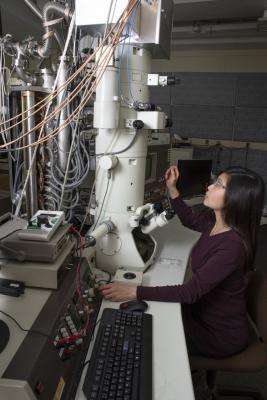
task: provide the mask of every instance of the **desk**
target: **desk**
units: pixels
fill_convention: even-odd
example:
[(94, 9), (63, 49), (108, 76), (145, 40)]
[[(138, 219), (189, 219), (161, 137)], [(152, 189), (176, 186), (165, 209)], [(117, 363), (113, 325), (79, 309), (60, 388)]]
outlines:
[[(180, 303), (174, 303), (148, 302), (149, 306), (148, 312), (153, 315), (153, 400), (194, 400), (192, 385), (182, 321)], [(155, 285), (178, 284), (183, 282), (189, 253), (199, 234), (183, 227), (176, 217), (168, 225), (156, 231), (154, 236), (158, 244), (157, 262), (144, 274), (143, 285)], [(36, 318), (52, 293), (50, 290), (27, 288), (24, 296), (16, 298), (0, 295), (0, 308), (14, 316), (26, 328), (31, 327)], [(10, 345), (1, 353), (0, 361), (0, 378), (5, 368), (13, 357), (26, 334), (20, 331), (13, 322), (1, 314), (0, 319), (5, 320), (10, 327), (11, 337)], [(18, 396), (12, 389), (12, 399), (26, 400), (33, 399), (32, 393), (22, 396), (22, 389), (18, 388)], [(82, 385), (86, 371), (85, 369), (76, 394), (76, 400), (86, 400), (82, 390)], [(108, 307), (118, 308), (119, 303), (103, 301), (99, 316), (100, 318), (103, 308)], [(0, 379), (0, 396), (7, 399), (11, 396), (6, 396), (5, 381)], [(93, 343), (91, 343), (87, 357), (89, 360), (93, 347)], [(64, 284), (68, 287), (70, 276)]]
[[(149, 303), (148, 313), (153, 314), (153, 400), (194, 400), (194, 396), (182, 322), (180, 303), (147, 302)], [(157, 241), (159, 247), (157, 259), (156, 263), (144, 274), (143, 281), (143, 285), (153, 286), (158, 285), (178, 284), (183, 282), (189, 254), (192, 246), (200, 235), (182, 226), (178, 219), (174, 218), (168, 225), (156, 231), (153, 235)], [(76, 395), (76, 400), (86, 400), (82, 390), (82, 386), (86, 372), (86, 369), (83, 373)], [(111, 302), (104, 300), (99, 315), (100, 318), (103, 309), (107, 307), (118, 308), (118, 303)], [(89, 359), (92, 351), (93, 342), (89, 349), (87, 358)]]

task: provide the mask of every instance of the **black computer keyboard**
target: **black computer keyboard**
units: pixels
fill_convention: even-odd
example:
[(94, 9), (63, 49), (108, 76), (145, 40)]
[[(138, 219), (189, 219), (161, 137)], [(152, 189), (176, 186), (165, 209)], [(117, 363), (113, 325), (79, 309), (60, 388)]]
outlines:
[(152, 400), (152, 315), (139, 312), (126, 311), (111, 309), (104, 309), (96, 339), (93, 349), (83, 387), (83, 392), (88, 400)]

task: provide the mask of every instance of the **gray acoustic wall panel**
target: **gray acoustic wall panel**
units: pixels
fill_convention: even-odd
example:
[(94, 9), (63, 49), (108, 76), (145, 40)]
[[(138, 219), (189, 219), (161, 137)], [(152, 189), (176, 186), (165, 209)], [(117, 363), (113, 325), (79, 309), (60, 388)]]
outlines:
[[(238, 166), (245, 167), (247, 162), (247, 150), (245, 149), (231, 149), (231, 160), (229, 164), (229, 165), (233, 165)], [(267, 157), (267, 154), (266, 155)]]
[(259, 74), (239, 74), (237, 81), (237, 93), (236, 104), (237, 106), (252, 107), (267, 107), (267, 74), (263, 74), (257, 73)]
[(267, 201), (267, 152), (261, 151), (251, 150), (248, 152), (247, 159), (247, 167), (258, 173), (263, 179), (265, 183), (265, 205)]
[(170, 86), (162, 87), (152, 86), (149, 88), (150, 94), (150, 102), (152, 103), (159, 104), (157, 103), (164, 104), (171, 104), (171, 90)]
[(210, 159), (214, 160), (214, 147), (206, 147), (196, 146), (194, 147), (193, 158), (196, 159)]
[(170, 130), (174, 133), (178, 133), (182, 137), (212, 138), (225, 139), (232, 139), (233, 133), (233, 127), (234, 115), (232, 107), (206, 106), (191, 106), (188, 105), (184, 106), (172, 106), (171, 114), (173, 121), (173, 126)]
[[(162, 88), (151, 88), (151, 101), (161, 105), (162, 109), (173, 119), (173, 126), (170, 132), (179, 134), (181, 137), (256, 142), (267, 142), (267, 74), (262, 73), (244, 74), (189, 73), (172, 73), (181, 80), (179, 85)], [(246, 166), (258, 172), (264, 179), (267, 187), (267, 152), (243, 149), (229, 149), (216, 146), (208, 148), (194, 147), (194, 158), (207, 159), (213, 159), (213, 172), (217, 173), (231, 165)]]
[(180, 79), (180, 83), (174, 86), (171, 86), (171, 100), (173, 105), (183, 105), (181, 104), (190, 105), (221, 106), (233, 106), (235, 101), (235, 94), (237, 75), (235, 74), (197, 73), (174, 73), (175, 76)]
[(224, 170), (230, 165), (231, 165), (231, 161), (232, 153), (230, 148), (226, 148), (222, 147), (224, 148), (219, 148), (216, 155), (216, 159), (213, 165), (214, 167), (214, 173), (217, 174)]
[(248, 141), (267, 142), (267, 108), (245, 107), (236, 107), (235, 112), (235, 120), (234, 139), (240, 141)]
[(251, 74), (193, 73), (172, 73), (181, 81), (177, 85), (163, 88), (159, 87), (151, 87), (151, 101), (157, 104), (171, 105), (171, 113), (174, 123), (172, 131), (179, 133), (182, 137), (209, 138), (242, 141), (248, 141), (267, 142), (267, 74)]
[(246, 167), (258, 173), (263, 179), (265, 183), (265, 201), (267, 201), (267, 152), (254, 150), (225, 148), (218, 146), (203, 147), (201, 146), (195, 146), (193, 156), (194, 159), (211, 159), (213, 162), (212, 172), (216, 175), (225, 170), (227, 167), (234, 166)]
[(162, 111), (170, 118), (171, 118), (171, 108), (170, 104), (157, 104), (157, 105), (160, 109)]
[(264, 178), (265, 182), (267, 182), (267, 152), (254, 150), (250, 150), (248, 153), (247, 158), (247, 167), (257, 172)]
[(213, 162), (213, 174), (218, 174), (225, 169), (231, 164), (232, 153), (232, 149), (228, 148), (224, 148), (219, 146), (213, 146), (207, 147), (195, 146), (194, 149), (193, 158), (196, 159), (211, 159)]

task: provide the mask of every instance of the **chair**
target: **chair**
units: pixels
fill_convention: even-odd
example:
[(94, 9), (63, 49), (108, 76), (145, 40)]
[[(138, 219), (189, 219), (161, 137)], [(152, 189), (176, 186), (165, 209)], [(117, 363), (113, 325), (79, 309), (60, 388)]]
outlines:
[(267, 364), (267, 354), (265, 345), (267, 341), (267, 274), (255, 271), (250, 274), (248, 279), (247, 290), (246, 294), (248, 314), (252, 323), (254, 335), (251, 344), (241, 352), (233, 356), (221, 359), (216, 359), (199, 356), (190, 356), (190, 365), (192, 370), (203, 369), (207, 371), (207, 382), (213, 394), (213, 400), (217, 395), (224, 396), (229, 396), (239, 398), (250, 398), (260, 400), (266, 399), (259, 391), (247, 388), (221, 387), (215, 385), (216, 377), (216, 371), (241, 372), (257, 372), (264, 368)]

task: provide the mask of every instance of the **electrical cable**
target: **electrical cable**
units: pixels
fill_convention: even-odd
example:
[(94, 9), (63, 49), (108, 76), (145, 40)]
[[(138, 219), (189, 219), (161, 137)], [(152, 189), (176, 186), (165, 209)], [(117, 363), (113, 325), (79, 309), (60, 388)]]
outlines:
[(101, 208), (98, 215), (97, 220), (94, 224), (93, 229), (92, 227), (92, 231), (96, 228), (101, 216), (105, 201), (107, 193), (108, 193), (109, 185), (111, 179), (109, 177), (108, 180), (105, 192), (102, 203)]
[[(128, 20), (129, 16), (137, 3), (136, 0), (130, 2), (115, 25), (116, 29), (112, 29), (107, 33), (107, 37), (103, 39), (100, 47), (98, 47), (91, 59), (91, 60), (99, 50), (102, 56), (96, 63), (95, 68), (90, 71), (91, 73), (90, 77), (92, 85), (88, 91), (87, 88), (89, 87), (88, 82), (83, 86), (81, 84), (80, 88), (85, 88), (83, 95), (84, 101), (72, 112), (66, 123), (61, 125), (50, 133), (43, 135), (44, 125), (49, 120), (47, 117), (52, 101), (54, 95), (59, 92), (59, 88), (56, 89), (56, 84), (54, 87), (51, 95), (46, 98), (48, 105), (45, 116), (40, 125), (35, 126), (34, 130), (41, 128), (41, 130), (37, 141), (27, 146), (22, 146), (12, 149), (6, 149), (6, 151), (16, 151), (34, 146), (36, 147), (30, 169), (26, 178), (24, 187), (22, 192), (15, 212), (18, 213), (20, 209), (23, 196), (25, 192), (25, 188), (28, 182), (30, 172), (32, 168), (36, 155), (37, 146), (45, 142), (54, 137), (78, 115), (79, 115), (83, 107), (92, 95), (105, 70), (105, 68), (113, 54), (115, 47), (120, 40), (120, 36)], [(85, 167), (90, 163), (85, 164), (82, 158), (87, 155), (85, 153), (78, 153), (75, 157), (73, 166), (74, 170), (74, 174), (80, 174), (83, 170), (85, 177), (85, 173), (89, 169)], [(64, 106), (74, 99), (74, 94), (81, 92), (77, 90), (65, 99), (65, 103), (61, 104), (55, 110), (60, 113)], [(64, 179), (65, 184), (62, 192), (63, 194), (67, 188), (66, 183), (71, 181), (73, 178), (73, 187), (78, 184), (75, 182), (73, 177), (69, 178), (66, 173)], [(16, 139), (16, 141), (32, 132), (28, 131)], [(93, 81), (93, 73), (95, 70), (98, 74), (97, 78)], [(86, 68), (89, 63), (90, 57), (86, 61)], [(53, 117), (56, 115), (50, 112), (49, 117)], [(103, 51), (105, 43), (109, 44)], [(18, 115), (12, 119), (17, 121)], [(65, 84), (61, 90), (65, 90), (66, 86)], [(70, 82), (73, 76), (72, 74), (69, 81)], [(54, 202), (55, 199), (48, 200)], [(38, 106), (35, 104), (34, 109)], [(65, 44), (64, 52), (66, 48), (67, 48)], [(21, 122), (17, 122), (16, 126)], [(73, 144), (74, 142), (74, 136), (73, 137)], [(88, 78), (88, 75), (84, 75)], [(70, 30), (68, 34), (69, 37)]]
[[(91, 62), (95, 54), (91, 54), (76, 72), (70, 77), (67, 80), (63, 85), (57, 88), (54, 88), (51, 93), (34, 105), (29, 109), (13, 117), (6, 121), (6, 123), (8, 123), (14, 120), (16, 120), (21, 116), (28, 113), (41, 104), (43, 104), (44, 105), (34, 112), (30, 113), (33, 115), (37, 112), (39, 111), (47, 105), (54, 99), (55, 99), (59, 92), (65, 90), (66, 86), (74, 80), (79, 74), (82, 70), (86, 68), (88, 63)], [(28, 118), (26, 117), (27, 118), (20, 120), (17, 124), (9, 126), (9, 130), (15, 126), (19, 124), (20, 124)], [(100, 50), (96, 49), (96, 52)], [(2, 123), (0, 123), (1, 127)]]
[(87, 365), (88, 365), (90, 361), (90, 359), (86, 361), (83, 365), (83, 370), (86, 366)]
[(107, 284), (111, 282), (112, 278), (111, 274), (109, 272), (105, 271), (105, 272), (108, 276), (108, 279), (101, 279), (95, 282), (98, 284), (102, 283)]
[[(99, 318), (96, 323), (95, 323), (93, 332), (91, 340), (95, 339), (94, 338), (94, 336), (95, 330), (97, 325), (101, 322), (102, 318)], [(89, 359), (88, 361), (90, 361)]]
[[(38, 147), (36, 147), (27, 173), (22, 191), (15, 211), (15, 216), (18, 216), (22, 203), (24, 195), (25, 194), (28, 183), (29, 178), (35, 161)], [(71, 34), (74, 24), (74, 15), (73, 15), (69, 29), (68, 35), (63, 52), (59, 67), (55, 81), (53, 87), (54, 90), (56, 86), (59, 78), (60, 67), (61, 68), (63, 63), (63, 59), (65, 58)], [(44, 124), (39, 134), (39, 138), (43, 135)], [(46, 111), (45, 116), (48, 114), (51, 104), (50, 102), (49, 104)]]
[(111, 155), (115, 155), (123, 153), (129, 149), (130, 148), (131, 148), (135, 141), (137, 137), (137, 135), (139, 131), (139, 130), (136, 129), (133, 137), (131, 141), (124, 149), (117, 151), (106, 153), (95, 154), (97, 155), (95, 156)]
[(82, 258), (83, 252), (83, 239), (79, 231), (75, 228), (72, 226), (70, 230), (71, 231), (75, 233), (79, 238), (80, 244), (79, 251), (80, 249), (80, 255), (76, 270), (75, 283), (76, 281), (76, 290), (79, 296), (83, 303), (83, 299), (81, 294), (80, 275), (80, 271)]
[(2, 237), (0, 237), (0, 244), (1, 242), (1, 241), (5, 239), (10, 236), (16, 232), (23, 230), (21, 229), (23, 228), (18, 228), (20, 229), (17, 229), (9, 233)]
[(1, 313), (13, 321), (19, 328), (21, 330), (24, 332), (32, 333), (41, 335), (45, 337), (49, 337), (51, 336), (40, 331), (30, 329), (26, 329), (22, 327), (16, 319), (9, 314), (4, 311), (0, 310), (0, 314)]
[[(70, 149), (67, 162), (66, 171), (62, 187), (62, 194), (60, 200), (59, 207), (59, 211), (62, 207), (63, 200), (65, 187), (66, 186), (67, 176), (70, 164), (72, 152), (73, 147), (76, 133), (78, 128), (78, 123), (80, 116), (81, 110), (80, 108), (78, 115), (74, 131)], [(83, 95), (84, 97), (85, 93), (85, 91)], [(82, 99), (80, 100), (83, 100), (83, 96)], [(88, 85), (90, 84), (89, 82)], [(90, 166), (89, 164), (89, 166), (88, 169)], [(89, 163), (89, 160), (88, 161)]]
[[(121, 34), (125, 24), (127, 23), (127, 21), (126, 17), (130, 15), (136, 4), (136, 0), (132, 0), (134, 1), (130, 1), (128, 5), (122, 14), (121, 18), (118, 21), (115, 25), (113, 26), (117, 28), (116, 34), (115, 34), (110, 46), (114, 48), (119, 40), (120, 34)], [(53, 94), (48, 96), (48, 103), (49, 105), (52, 100), (55, 93), (55, 87), (52, 92)], [(102, 46), (96, 50), (102, 49), (101, 50), (101, 55), (102, 53), (104, 40), (106, 41), (107, 39), (106, 37), (102, 42)], [(107, 37), (112, 33), (116, 32), (115, 31), (114, 27), (107, 35)], [(60, 112), (60, 111), (63, 107), (63, 105), (61, 105), (62, 108), (58, 107), (57, 111)], [(47, 122), (47, 120), (43, 120), (42, 123), (43, 124)], [(26, 132), (26, 134), (30, 134), (30, 130), (29, 132)], [(36, 141), (38, 142), (33, 144), (33, 145), (39, 143), (39, 141)], [(16, 119), (18, 118), (18, 114), (15, 118)], [(86, 63), (89, 62), (87, 58)], [(5, 146), (0, 146), (0, 148), (3, 147)], [(11, 129), (11, 127), (8, 128)]]
[(140, 4), (140, 0), (138, 0), (132, 13), (129, 17), (129, 19), (127, 23), (128, 43), (127, 51), (126, 64), (126, 73), (128, 85), (128, 90), (134, 104), (135, 100), (132, 93), (131, 84), (130, 70), (129, 66), (130, 52), (130, 44), (131, 34), (133, 30), (133, 26), (135, 19), (137, 10)]
[[(25, 133), (18, 138), (13, 140), (8, 143), (11, 144), (15, 142), (21, 138), (31, 133), (37, 129), (41, 128), (41, 132), (38, 139), (34, 142), (30, 144), (19, 147), (13, 150), (20, 150), (35, 146), (39, 144), (43, 143), (54, 137), (64, 128), (69, 124), (72, 118), (76, 117), (77, 113), (80, 112), (87, 103), (94, 92), (97, 85), (101, 79), (107, 65), (113, 53), (113, 47), (111, 47), (110, 52), (106, 58), (104, 66), (101, 66), (101, 72), (95, 80), (93, 85), (90, 89), (86, 95), (85, 100), (80, 103), (71, 115), (71, 116), (66, 119), (63, 124), (62, 124), (47, 135), (43, 138), (41, 133), (43, 133), (44, 123), (47, 123), (48, 119), (45, 117), (42, 122), (38, 124), (31, 130)], [(93, 77), (92, 75), (86, 84), (88, 87)], [(51, 112), (49, 117), (54, 116), (55, 112)], [(4, 145), (0, 145), (0, 148), (6, 146)], [(60, 107), (62, 107), (64, 101), (63, 101)]]
[[(89, 213), (90, 208), (92, 201), (94, 191), (97, 177), (100, 169), (100, 167), (98, 166), (95, 173), (95, 178), (92, 187), (91, 192), (88, 203), (86, 209), (87, 210), (84, 217), (83, 221), (80, 228), (80, 233), (82, 230), (86, 220)], [(107, 153), (110, 148), (112, 149), (116, 142), (119, 137), (119, 132), (117, 132), (117, 135), (114, 135), (111, 140), (106, 149), (106, 152), (103, 154), (107, 154)]]

